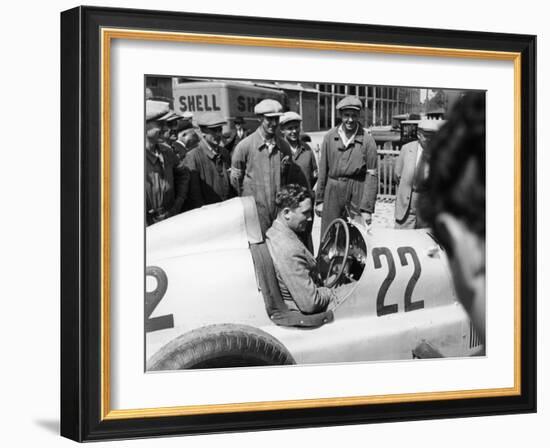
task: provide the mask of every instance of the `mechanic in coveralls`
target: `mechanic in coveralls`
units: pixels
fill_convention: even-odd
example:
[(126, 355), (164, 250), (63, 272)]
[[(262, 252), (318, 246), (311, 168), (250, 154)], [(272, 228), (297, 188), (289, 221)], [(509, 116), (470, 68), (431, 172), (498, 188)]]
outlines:
[(280, 291), (284, 301), (290, 310), (298, 310), (305, 314), (318, 313), (334, 307), (340, 298), (344, 298), (355, 284), (351, 283), (332, 289), (322, 286), (322, 280), (318, 271), (316, 259), (303, 243), (299, 236), (306, 228), (308, 224), (312, 220), (313, 210), (311, 197), (308, 188), (295, 184), (290, 184), (281, 188), (276, 197), (276, 203), (278, 210), (277, 218), (267, 232), (266, 239), (267, 246), (273, 261)]
[(187, 198), (190, 176), (189, 172), (169, 146), (161, 144), (159, 140), (162, 127), (161, 121), (169, 112), (168, 103), (159, 101), (146, 100), (145, 176), (146, 210), (146, 224), (150, 225), (180, 213)]
[(378, 166), (376, 144), (373, 138), (359, 123), (359, 116), (362, 104), (358, 98), (353, 96), (347, 96), (338, 103), (336, 107), (340, 114), (342, 123), (328, 131), (323, 140), (320, 157), (319, 168), (319, 178), (317, 184), (315, 212), (318, 216), (322, 216), (321, 235), (323, 235), (328, 226), (334, 219), (342, 217), (346, 206), (351, 205), (359, 209), (367, 224), (370, 224), (376, 201), (378, 176), (377, 171)]
[(446, 249), (455, 287), (458, 295), (481, 337), (485, 336), (485, 311), (486, 305), (485, 286), (486, 280), (485, 267), (486, 195), (485, 180), (486, 147), (485, 138), (485, 93), (467, 93), (455, 106), (451, 112), (446, 123), (433, 138), (428, 146), (430, 156), (429, 165), (429, 173), (423, 193), (419, 200), (419, 210), (422, 217), (434, 231), (435, 235), (442, 246)]
[(297, 183), (307, 187), (305, 177), (298, 166), (293, 162), (290, 147), (284, 138), (278, 133), (279, 119), (282, 114), (282, 106), (278, 101), (271, 99), (264, 99), (256, 105), (254, 111), (260, 120), (260, 124), (256, 131), (247, 137), (238, 144), (232, 154), (231, 180), (234, 187), (240, 196), (251, 196), (255, 199), (261, 230), (264, 235), (275, 219), (277, 214), (275, 199), (277, 193), (282, 186), (291, 183)]

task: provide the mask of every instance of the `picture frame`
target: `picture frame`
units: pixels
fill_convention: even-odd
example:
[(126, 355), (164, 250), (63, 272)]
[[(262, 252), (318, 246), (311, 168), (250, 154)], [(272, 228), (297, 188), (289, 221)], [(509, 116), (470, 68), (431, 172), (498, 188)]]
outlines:
[[(261, 18), (88, 7), (79, 7), (61, 13), (61, 397), (61, 435), (77, 441), (81, 441), (320, 426), (536, 412), (536, 72), (536, 36)], [(111, 93), (109, 80), (113, 65), (111, 45), (116, 39), (123, 40), (241, 46), (244, 53), (251, 48), (285, 48), (295, 52), (301, 49), (353, 53), (394, 54), (415, 57), (420, 56), (513, 62), (514, 82), (510, 92), (514, 99), (514, 199), (514, 282), (513, 387), (389, 395), (358, 396), (251, 402), (124, 409), (112, 409), (110, 325), (111, 291), (110, 249), (115, 237), (110, 231), (112, 208), (110, 189), (115, 173), (111, 164)]]

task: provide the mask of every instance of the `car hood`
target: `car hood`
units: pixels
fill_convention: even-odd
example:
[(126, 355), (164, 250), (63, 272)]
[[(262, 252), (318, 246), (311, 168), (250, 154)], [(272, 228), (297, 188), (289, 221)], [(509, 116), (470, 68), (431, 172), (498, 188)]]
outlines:
[(220, 203), (208, 205), (188, 212), (183, 213), (148, 227), (146, 231), (146, 252), (148, 265), (157, 260), (192, 254), (247, 248), (249, 244), (259, 243), (263, 240), (257, 215), (255, 203), (252, 197), (244, 197), (228, 200)]

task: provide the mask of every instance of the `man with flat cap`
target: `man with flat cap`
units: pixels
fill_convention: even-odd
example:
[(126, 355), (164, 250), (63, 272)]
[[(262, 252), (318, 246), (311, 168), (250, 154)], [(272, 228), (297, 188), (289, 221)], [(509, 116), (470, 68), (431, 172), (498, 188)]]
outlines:
[(360, 210), (366, 223), (370, 224), (376, 201), (378, 176), (377, 171), (378, 164), (376, 143), (373, 138), (360, 124), (358, 120), (362, 104), (358, 98), (353, 96), (347, 96), (340, 101), (336, 107), (340, 114), (342, 123), (328, 131), (321, 146), (319, 168), (319, 175), (316, 194), (316, 215), (322, 216), (321, 235), (323, 235), (329, 224), (335, 219), (343, 216), (346, 206), (351, 205)]
[(301, 139), (301, 128), (302, 118), (297, 112), (289, 111), (283, 114), (280, 119), (280, 127), (282, 133), (290, 147), (293, 161), (298, 165), (304, 174), (308, 183), (309, 188), (312, 190), (317, 180), (318, 169), (314, 154), (311, 148), (306, 142)]
[(428, 163), (426, 150), (428, 142), (444, 122), (444, 120), (423, 120), (418, 125), (418, 140), (407, 143), (401, 149), (399, 156), (396, 161), (394, 175), (395, 179), (398, 184), (394, 214), (395, 214), (395, 228), (400, 229), (413, 229), (426, 227), (426, 223), (417, 215), (417, 208), (418, 200), (424, 186), (424, 182), (427, 178)]
[(271, 99), (264, 99), (256, 105), (254, 111), (260, 120), (260, 124), (256, 131), (239, 143), (234, 150), (232, 157), (231, 179), (234, 187), (241, 196), (253, 196), (256, 203), (261, 229), (264, 235), (276, 217), (277, 211), (275, 203), (275, 197), (281, 186), (292, 183), (308, 186), (302, 171), (292, 162), (291, 150), (287, 142), (277, 132), (280, 117), (282, 113), (282, 106), (278, 101)]
[[(301, 170), (305, 178), (310, 196), (313, 200), (313, 188), (317, 180), (317, 164), (315, 156), (309, 145), (301, 139), (301, 128), (302, 118), (297, 112), (289, 111), (283, 114), (280, 119), (280, 126), (281, 132), (290, 147), (293, 161)], [(313, 253), (313, 243), (311, 233), (312, 232), (313, 220), (309, 220), (307, 224), (302, 236), (303, 241), (305, 246)]]
[(159, 138), (162, 126), (161, 121), (169, 111), (167, 103), (160, 101), (146, 100), (145, 179), (146, 205), (146, 224), (150, 225), (180, 213), (187, 197), (189, 185), (189, 171), (178, 159), (172, 150), (159, 142)]
[(226, 121), (220, 118), (208, 116), (200, 119), (198, 123), (201, 132), (199, 144), (185, 156), (184, 161), (191, 174), (189, 197), (190, 208), (198, 208), (204, 205), (220, 202), (230, 198), (235, 195), (231, 186), (229, 174), (230, 162), (230, 156), (220, 143), (222, 138), (222, 129)]

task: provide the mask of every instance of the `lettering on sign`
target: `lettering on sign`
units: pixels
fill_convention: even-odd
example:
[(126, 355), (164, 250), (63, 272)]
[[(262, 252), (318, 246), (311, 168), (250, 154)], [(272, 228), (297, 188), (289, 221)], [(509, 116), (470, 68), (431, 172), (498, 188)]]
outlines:
[(196, 95), (183, 95), (179, 96), (179, 108), (181, 112), (199, 112), (220, 111), (221, 109), (219, 105), (220, 103), (216, 95), (214, 94), (200, 94)]

